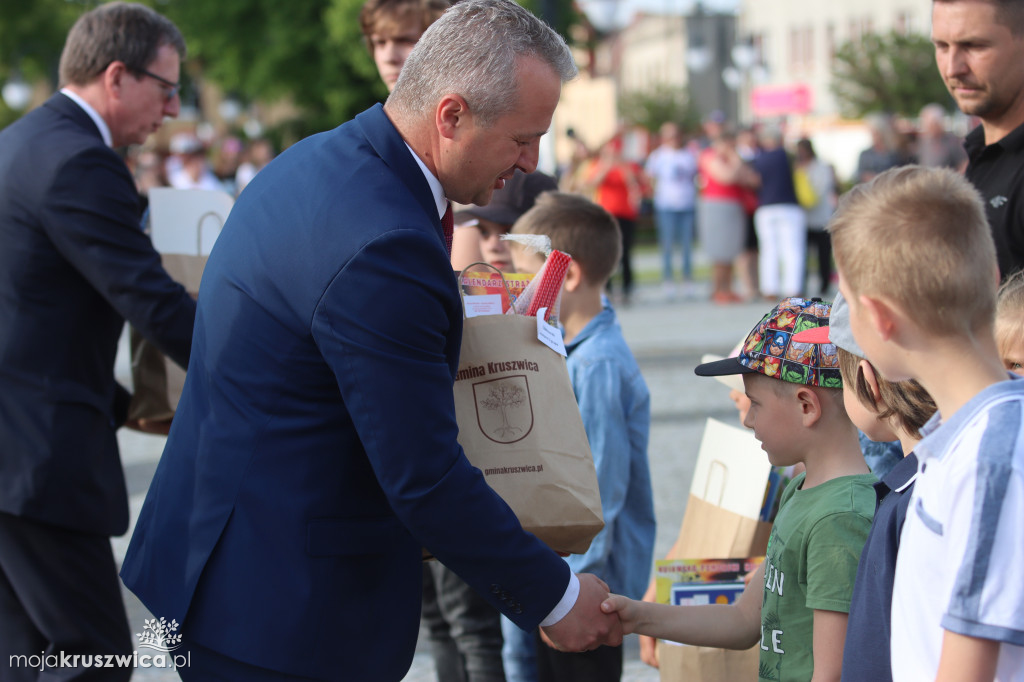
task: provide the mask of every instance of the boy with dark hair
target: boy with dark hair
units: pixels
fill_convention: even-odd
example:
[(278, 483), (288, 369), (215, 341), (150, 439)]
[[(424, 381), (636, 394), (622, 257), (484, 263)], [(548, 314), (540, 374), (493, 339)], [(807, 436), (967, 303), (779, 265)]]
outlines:
[[(552, 248), (572, 256), (561, 295), (560, 318), (563, 325), (568, 369), (594, 459), (605, 524), (586, 553), (566, 558), (571, 568), (593, 572), (608, 584), (610, 590), (639, 598), (644, 592), (651, 567), (656, 525), (647, 450), (650, 424), (650, 394), (639, 368), (624, 339), (613, 309), (604, 303), (603, 292), (621, 257), (621, 238), (617, 222), (606, 210), (581, 196), (561, 193), (546, 193), (513, 225), (512, 234), (548, 235)], [(538, 670), (540, 682), (616, 682), (622, 676), (622, 647), (605, 647), (582, 653), (566, 653), (541, 645), (537, 647)], [(527, 252), (523, 246), (514, 242), (511, 253), (518, 272), (536, 272), (544, 263), (543, 255)]]
[(1024, 584), (1017, 569), (1024, 561), (1024, 382), (1008, 381), (993, 334), (997, 273), (995, 250), (979, 193), (961, 176), (950, 170), (912, 166), (891, 170), (846, 194), (830, 225), (843, 296), (849, 303), (852, 333), (874, 367), (889, 380), (915, 379), (933, 396), (939, 412), (921, 429), (925, 437), (915, 449), (921, 468), (900, 540), (893, 590), (891, 651), (893, 680), (1024, 680)]
[(741, 374), (751, 405), (743, 424), (753, 430), (773, 466), (787, 466), (802, 462), (807, 469), (786, 486), (769, 541), (766, 558), (740, 597), (732, 605), (673, 606), (634, 601), (615, 595), (601, 605), (606, 613), (618, 612), (625, 631), (701, 646), (743, 649), (760, 642), (759, 679), (781, 681), (839, 680), (848, 613), (857, 563), (874, 513), (874, 476), (869, 473), (860, 450), (856, 429), (845, 412), (834, 345), (794, 341), (794, 333), (828, 324), (829, 305), (817, 299), (787, 298), (770, 311), (749, 333), (738, 356), (697, 366), (696, 373), (703, 376)]

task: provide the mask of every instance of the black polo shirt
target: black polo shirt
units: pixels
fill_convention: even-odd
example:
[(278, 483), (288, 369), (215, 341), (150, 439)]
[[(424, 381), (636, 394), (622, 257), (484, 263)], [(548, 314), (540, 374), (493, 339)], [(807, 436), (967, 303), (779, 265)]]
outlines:
[(900, 536), (910, 501), (918, 463), (916, 456), (911, 453), (895, 465), (874, 487), (879, 501), (868, 537), (860, 557), (850, 605), (842, 667), (842, 680), (853, 682), (863, 681), (884, 682), (892, 680), (890, 658), (891, 608), (896, 562)]
[(999, 267), (1002, 279), (1019, 270), (1024, 269), (1024, 125), (1021, 125), (995, 144), (984, 145), (984, 130), (980, 125), (965, 138), (965, 146), (969, 159), (966, 176), (982, 195), (994, 239)]

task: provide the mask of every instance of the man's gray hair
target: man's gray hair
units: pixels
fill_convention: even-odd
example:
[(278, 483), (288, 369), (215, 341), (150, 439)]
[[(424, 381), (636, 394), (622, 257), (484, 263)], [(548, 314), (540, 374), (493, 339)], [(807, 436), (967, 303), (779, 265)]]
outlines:
[(484, 127), (517, 106), (518, 57), (533, 56), (551, 66), (563, 83), (575, 77), (578, 71), (565, 40), (539, 19), (511, 0), (463, 0), (452, 7), (427, 29), (404, 64), (398, 81), (386, 104), (401, 117), (417, 116), (432, 110), (445, 94), (458, 94), (465, 99), (470, 109)]
[(136, 3), (110, 2), (97, 7), (79, 17), (68, 34), (59, 64), (60, 85), (85, 85), (104, 72), (113, 61), (122, 61), (129, 71), (138, 74), (155, 60), (160, 47), (168, 44), (176, 50), (180, 58), (184, 59), (186, 52), (185, 42), (178, 28), (168, 19), (148, 7)]

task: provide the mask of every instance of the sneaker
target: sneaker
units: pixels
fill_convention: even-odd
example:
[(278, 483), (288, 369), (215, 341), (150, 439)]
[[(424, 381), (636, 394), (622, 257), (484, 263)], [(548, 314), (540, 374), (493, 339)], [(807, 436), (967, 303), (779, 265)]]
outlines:
[(667, 281), (663, 282), (662, 289), (664, 298), (668, 301), (672, 301), (676, 298), (677, 294), (677, 288), (674, 282)]

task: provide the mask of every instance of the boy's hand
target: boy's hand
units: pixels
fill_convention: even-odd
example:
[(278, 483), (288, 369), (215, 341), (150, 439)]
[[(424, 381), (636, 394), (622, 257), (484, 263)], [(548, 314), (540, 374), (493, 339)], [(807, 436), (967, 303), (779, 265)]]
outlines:
[(642, 602), (638, 602), (623, 596), (611, 594), (605, 601), (601, 603), (601, 610), (606, 614), (617, 614), (622, 626), (622, 630), (623, 634), (629, 634), (635, 631)]
[[(657, 652), (657, 639), (643, 635), (639, 635), (639, 643), (640, 657), (643, 662), (651, 667), (660, 668)], [(652, 580), (642, 599), (645, 602), (656, 603), (656, 582)]]

